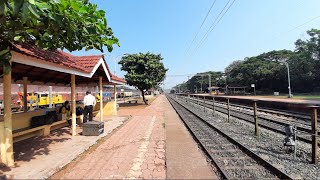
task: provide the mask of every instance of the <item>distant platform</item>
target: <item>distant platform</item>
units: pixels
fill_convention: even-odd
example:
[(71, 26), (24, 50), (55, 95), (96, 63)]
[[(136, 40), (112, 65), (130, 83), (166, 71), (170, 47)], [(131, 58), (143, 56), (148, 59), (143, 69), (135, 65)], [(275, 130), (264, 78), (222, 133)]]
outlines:
[[(284, 98), (273, 96), (268, 97), (266, 96), (233, 96), (217, 95), (213, 95), (211, 96), (226, 97), (242, 99), (249, 99), (256, 100), (269, 101), (291, 103), (297, 103), (310, 104), (320, 106), (320, 100), (310, 100), (302, 99), (288, 98)], [(211, 95), (207, 93), (202, 93), (204, 94), (189, 94), (192, 95)]]

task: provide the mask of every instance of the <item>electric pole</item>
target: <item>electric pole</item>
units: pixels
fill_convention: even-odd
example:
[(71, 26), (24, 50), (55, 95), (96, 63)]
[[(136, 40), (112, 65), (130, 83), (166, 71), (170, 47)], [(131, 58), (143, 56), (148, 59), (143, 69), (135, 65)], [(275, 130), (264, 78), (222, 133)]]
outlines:
[(209, 82), (209, 87), (208, 88), (210, 94), (211, 91), (211, 74), (208, 74)]

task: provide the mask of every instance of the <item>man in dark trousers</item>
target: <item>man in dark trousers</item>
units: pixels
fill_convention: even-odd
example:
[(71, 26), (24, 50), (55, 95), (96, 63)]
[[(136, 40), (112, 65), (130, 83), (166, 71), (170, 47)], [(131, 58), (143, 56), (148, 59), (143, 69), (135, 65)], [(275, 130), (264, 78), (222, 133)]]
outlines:
[(89, 116), (89, 121), (92, 121), (93, 117), (93, 108), (96, 104), (96, 98), (92, 95), (90, 91), (87, 91), (83, 101), (84, 105), (84, 112), (83, 112), (84, 114), (83, 123), (86, 123), (88, 119), (88, 114)]

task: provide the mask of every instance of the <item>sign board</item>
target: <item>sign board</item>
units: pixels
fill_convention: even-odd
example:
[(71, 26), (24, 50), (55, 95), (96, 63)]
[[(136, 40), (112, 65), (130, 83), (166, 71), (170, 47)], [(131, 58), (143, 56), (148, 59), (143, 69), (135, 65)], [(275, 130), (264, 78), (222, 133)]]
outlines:
[(274, 92), (274, 96), (279, 96), (279, 92)]
[(254, 89), (255, 85), (256, 84), (251, 84), (251, 88), (252, 86)]

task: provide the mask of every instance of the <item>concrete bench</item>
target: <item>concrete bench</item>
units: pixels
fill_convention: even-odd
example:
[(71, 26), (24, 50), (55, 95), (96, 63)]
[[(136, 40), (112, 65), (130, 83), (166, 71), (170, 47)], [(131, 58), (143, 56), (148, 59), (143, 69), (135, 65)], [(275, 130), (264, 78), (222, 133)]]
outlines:
[[(45, 136), (49, 135), (51, 131), (65, 127), (69, 125), (68, 122), (68, 120), (61, 120), (57, 121), (52, 123), (53, 124), (45, 125), (33, 128), (29, 127), (16, 130), (13, 131), (13, 141), (14, 143), (17, 142), (37, 136)], [(80, 115), (76, 117), (78, 122), (76, 123), (83, 123), (83, 115)]]
[(49, 135), (51, 131), (67, 126), (68, 124), (67, 120), (62, 120), (53, 123), (49, 125), (45, 125), (33, 128), (27, 128), (16, 130), (13, 133), (13, 141), (14, 143), (17, 142), (37, 136), (45, 136)]

